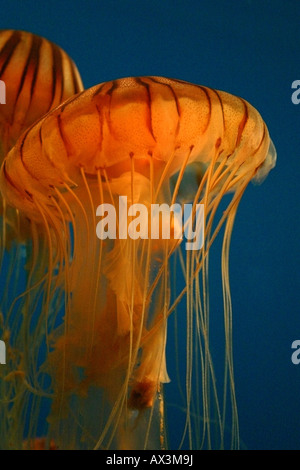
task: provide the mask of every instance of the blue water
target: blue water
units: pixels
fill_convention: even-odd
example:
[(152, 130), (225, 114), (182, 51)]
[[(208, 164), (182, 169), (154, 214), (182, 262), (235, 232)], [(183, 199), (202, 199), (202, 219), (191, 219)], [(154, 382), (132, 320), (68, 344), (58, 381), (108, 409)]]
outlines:
[[(277, 166), (262, 185), (248, 188), (239, 209), (232, 239), (230, 269), (234, 316), (234, 351), (237, 395), (242, 439), (248, 449), (300, 449), (300, 430), (298, 420), (300, 412), (300, 367), (291, 362), (291, 343), (300, 337), (299, 286), (299, 235), (300, 105), (291, 103), (292, 82), (300, 78), (299, 62), (300, 50), (300, 3), (296, 0), (212, 1), (190, 0), (110, 0), (103, 2), (88, 0), (84, 2), (67, 0), (44, 3), (0, 0), (0, 27), (27, 30), (46, 37), (64, 48), (74, 59), (82, 75), (85, 87), (119, 77), (142, 75), (159, 75), (177, 78), (223, 90), (243, 97), (259, 110), (266, 122), (278, 153)], [(217, 257), (211, 263), (217, 281), (220, 269)]]

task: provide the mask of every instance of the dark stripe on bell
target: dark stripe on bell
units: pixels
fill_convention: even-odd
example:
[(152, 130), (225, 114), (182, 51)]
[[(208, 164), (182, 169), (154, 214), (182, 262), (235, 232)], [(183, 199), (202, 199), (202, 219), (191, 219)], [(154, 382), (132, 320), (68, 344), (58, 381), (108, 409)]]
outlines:
[(15, 49), (21, 40), (21, 33), (17, 31), (14, 31), (2, 48), (0, 52), (0, 63), (2, 64), (0, 67), (0, 77), (2, 76), (5, 70), (9, 63), (11, 58), (14, 53)]
[(138, 84), (144, 87), (145, 87), (147, 94), (147, 105), (149, 112), (148, 116), (149, 116), (148, 120), (146, 123), (150, 133), (155, 142), (156, 142), (156, 139), (153, 131), (152, 120), (152, 99), (150, 91), (150, 85), (142, 80), (142, 78), (136, 77), (135, 80)]

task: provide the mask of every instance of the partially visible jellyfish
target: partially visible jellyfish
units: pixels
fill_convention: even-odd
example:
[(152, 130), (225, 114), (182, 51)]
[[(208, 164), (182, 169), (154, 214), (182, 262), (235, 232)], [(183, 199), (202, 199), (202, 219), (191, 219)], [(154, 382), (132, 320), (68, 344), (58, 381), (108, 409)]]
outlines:
[[(83, 89), (82, 82), (75, 64), (72, 60), (62, 49), (46, 39), (24, 31), (0, 30), (0, 82), (5, 85), (5, 104), (0, 105), (0, 163), (21, 135), (25, 131), (37, 120), (56, 106)], [(5, 225), (0, 217), (0, 284), (4, 284), (3, 278), (9, 277), (13, 278), (10, 287), (0, 292), (0, 336), (3, 332), (2, 328), (1, 313), (8, 310), (13, 290), (17, 291), (18, 282), (16, 273), (22, 271), (17, 265), (22, 266), (22, 254), (24, 250), (22, 244), (27, 232), (27, 220), (14, 208), (10, 207), (3, 201), (0, 192), (0, 216), (4, 213)]]
[[(25, 131), (37, 120), (56, 106), (83, 89), (82, 82), (76, 66), (72, 60), (62, 49), (51, 42), (43, 38), (28, 32), (11, 30), (0, 30), (0, 79), (5, 88), (5, 104), (0, 104), (0, 163), (3, 159), (21, 134)], [(11, 221), (6, 228), (13, 226), (15, 232), (20, 226), (17, 215), (12, 210)], [(0, 214), (7, 209), (2, 207), (2, 200), (0, 195)], [(15, 238), (13, 233), (10, 238)]]
[[(165, 395), (169, 380), (177, 380), (168, 376), (166, 350), (168, 322), (175, 316), (180, 324), (178, 334), (184, 337), (185, 348), (179, 359), (185, 363), (181, 386), (185, 423), (179, 433), (178, 448), (224, 448), (226, 427), (231, 427), (231, 448), (239, 447), (239, 436), (232, 353), (232, 315), (228, 267), (229, 245), (237, 207), (250, 180), (261, 181), (275, 164), (276, 154), (266, 126), (258, 112), (246, 101), (223, 92), (177, 80), (155, 77), (121, 79), (99, 85), (71, 98), (42, 118), (22, 135), (5, 159), (1, 171), (1, 189), (5, 202), (15, 207), (29, 220), (26, 291), (13, 302), (7, 322), (15, 327), (6, 382), (6, 393), (1, 405), (6, 414), (0, 425), (6, 448), (35, 448), (41, 438), (44, 446), (66, 449), (152, 449), (169, 447)], [(223, 225), (222, 280), (224, 304), (224, 383), (217, 383), (211, 346), (209, 298), (209, 254), (212, 243)], [(169, 237), (162, 237), (164, 219), (146, 216), (137, 204), (147, 208), (149, 214), (154, 204), (191, 204), (190, 224), (194, 229), (197, 223), (197, 204), (204, 204), (203, 246), (196, 250), (186, 250), (183, 238), (178, 237), (177, 219), (171, 214), (169, 218)], [(223, 197), (227, 192), (233, 195), (220, 216), (217, 210)], [(185, 281), (182, 287), (171, 282), (173, 273)], [(107, 217), (112, 206), (116, 226), (112, 227)], [(132, 222), (141, 236), (129, 236)], [(119, 205), (127, 201), (125, 218)], [(156, 237), (150, 236), (150, 225), (156, 227)]]
[[(0, 163), (15, 143), (20, 135), (47, 112), (71, 96), (83, 89), (82, 82), (75, 64), (72, 60), (62, 49), (46, 39), (24, 31), (0, 30), (0, 78), (2, 87), (1, 91), (6, 93), (0, 105)], [(17, 209), (9, 206), (5, 198), (3, 201), (0, 192), (0, 338), (8, 342), (13, 330), (12, 326), (8, 322), (10, 305), (14, 297), (22, 291), (26, 278), (24, 273), (25, 251), (24, 242), (27, 238), (28, 230), (28, 221)], [(3, 386), (0, 386), (0, 396), (4, 397)], [(1, 376), (4, 372), (3, 366), (0, 371)], [(15, 339), (11, 338), (10, 342), (14, 343)]]
[(82, 82), (76, 66), (70, 57), (59, 47), (53, 43), (43, 38), (28, 32), (11, 30), (0, 30), (0, 80), (5, 83), (6, 104), (0, 106), (0, 158), (1, 162), (21, 134), (34, 122), (60, 103), (83, 89)]
[[(82, 82), (76, 66), (72, 60), (62, 49), (51, 42), (43, 38), (28, 32), (9, 30), (0, 30), (0, 80), (5, 86), (5, 93), (6, 103), (0, 105), (0, 163), (19, 137), (24, 132), (37, 120), (56, 106), (83, 89)], [(10, 229), (14, 232), (5, 238), (14, 238), (21, 225), (17, 214), (11, 210), (10, 223), (1, 229), (4, 230)], [(6, 211), (0, 195), (0, 214)]]

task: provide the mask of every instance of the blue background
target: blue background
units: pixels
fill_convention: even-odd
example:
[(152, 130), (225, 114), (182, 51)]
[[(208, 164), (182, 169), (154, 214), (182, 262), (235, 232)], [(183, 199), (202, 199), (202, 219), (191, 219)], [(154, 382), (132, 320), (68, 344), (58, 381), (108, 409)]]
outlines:
[[(8, 0), (0, 2), (0, 28), (27, 30), (43, 36), (64, 48), (77, 64), (86, 88), (98, 83), (125, 76), (158, 75), (177, 78), (223, 90), (243, 97), (259, 110), (266, 122), (278, 153), (277, 166), (261, 186), (249, 186), (239, 208), (232, 239), (230, 268), (234, 315), (234, 342), (235, 374), (242, 440), (248, 449), (300, 449), (300, 367), (291, 363), (291, 343), (300, 337), (299, 290), (299, 235), (300, 105), (294, 105), (291, 100), (291, 83), (300, 78), (300, 2), (296, 0), (210, 0), (108, 0), (104, 1), (54, 0), (45, 2)], [(210, 267), (217, 272), (220, 268), (217, 261)]]

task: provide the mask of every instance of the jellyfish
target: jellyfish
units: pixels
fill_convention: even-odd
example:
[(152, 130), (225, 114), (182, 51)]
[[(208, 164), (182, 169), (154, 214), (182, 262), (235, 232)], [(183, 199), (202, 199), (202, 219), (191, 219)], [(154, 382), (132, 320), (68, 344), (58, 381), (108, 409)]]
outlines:
[(28, 32), (11, 30), (0, 30), (0, 79), (5, 89), (5, 104), (0, 106), (0, 162), (14, 144), (19, 136), (34, 122), (46, 113), (69, 97), (83, 90), (82, 82), (76, 66), (70, 57), (62, 49), (46, 39)]
[[(0, 112), (0, 162), (2, 163), (4, 157), (13, 146), (20, 135), (32, 124), (46, 113), (69, 97), (81, 91), (83, 87), (79, 73), (76, 66), (72, 60), (62, 49), (51, 42), (43, 38), (28, 32), (11, 30), (0, 30), (0, 81), (5, 99), (1, 101)], [(10, 209), (11, 215), (11, 223), (7, 225), (7, 229), (13, 227), (13, 234), (5, 237), (14, 239), (20, 225), (16, 213)], [(0, 215), (7, 209), (3, 205), (0, 194)]]
[[(12, 352), (7, 359), (6, 393), (2, 403), (6, 419), (0, 419), (6, 447), (22, 448), (26, 441), (33, 449), (42, 438), (42, 448), (77, 449), (170, 449), (168, 422), (168, 385), (177, 378), (169, 374), (167, 348), (170, 321), (176, 319), (178, 342), (185, 344), (180, 357), (183, 368), (180, 380), (181, 406), (185, 416), (182, 428), (178, 430), (177, 448), (224, 448), (228, 426), (230, 430), (230, 448), (239, 447), (238, 413), (235, 391), (232, 345), (232, 312), (228, 264), (230, 239), (239, 202), (250, 180), (261, 182), (275, 165), (276, 152), (262, 117), (249, 103), (228, 93), (174, 79), (158, 77), (121, 78), (95, 86), (70, 98), (40, 119), (21, 136), (6, 157), (1, 168), (0, 187), (4, 200), (19, 211), (28, 221), (27, 288), (13, 302), (7, 321), (14, 328)], [(220, 385), (216, 378), (215, 361), (211, 345), (211, 313), (209, 305), (209, 255), (213, 242), (220, 231), (223, 235), (221, 254), (224, 329), (223, 380)], [(199, 226), (204, 240), (194, 248), (188, 250), (183, 235), (192, 243)], [(227, 205), (219, 214), (218, 209), (226, 194)], [(189, 208), (189, 216), (181, 222), (184, 208)], [(198, 217), (198, 208), (203, 208), (202, 217)], [(175, 204), (180, 214), (175, 215)]]
[[(46, 39), (24, 31), (0, 30), (0, 81), (4, 95), (0, 105), (0, 163), (13, 146), (21, 134), (43, 115), (69, 97), (84, 89), (76, 66), (72, 60), (62, 49)], [(2, 198), (0, 193), (0, 216), (4, 213), (5, 224), (2, 224), (2, 217), (0, 217), (0, 284), (5, 285), (4, 279), (21, 270), (16, 266), (22, 263), (23, 240), (26, 238), (27, 222), (16, 209), (8, 206)], [(15, 275), (10, 287), (6, 286), (0, 294), (0, 333), (2, 337), (1, 311), (8, 310), (10, 302), (9, 297), (13, 295), (12, 291), (18, 282)]]
[[(82, 82), (75, 64), (69, 56), (59, 47), (43, 38), (25, 31), (0, 30), (0, 83), (1, 87), (0, 112), (0, 163), (21, 134), (36, 120), (69, 97), (83, 89)], [(26, 281), (26, 275), (24, 271), (24, 253), (28, 227), (27, 219), (22, 216), (17, 209), (9, 206), (0, 194), (0, 283), (1, 287), (0, 298), (0, 338), (8, 343), (11, 327), (6, 322), (12, 299), (23, 290), (22, 286)], [(4, 388), (0, 387), (0, 396), (5, 396)], [(5, 374), (4, 368), (0, 368), (0, 375)]]
[[(11, 30), (0, 30), (0, 69), (1, 97), (4, 93), (4, 100), (1, 100), (0, 113), (0, 162), (2, 163), (4, 157), (13, 146), (20, 135), (36, 120), (69, 97), (81, 91), (83, 87), (79, 73), (76, 66), (72, 60), (62, 49), (51, 42), (43, 38), (28, 32)], [(23, 225), (16, 221), (17, 217), (15, 213), (10, 210), (12, 213), (10, 226), (14, 226), (15, 231), (17, 231), (16, 225)], [(1, 195), (0, 215), (6, 208), (2, 207)], [(7, 238), (15, 238), (14, 234)]]

